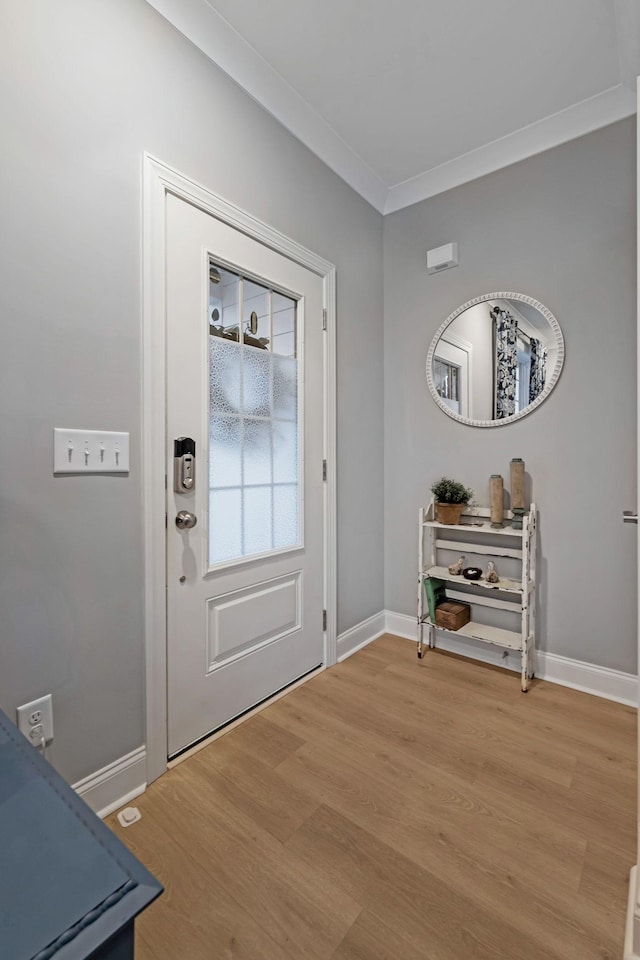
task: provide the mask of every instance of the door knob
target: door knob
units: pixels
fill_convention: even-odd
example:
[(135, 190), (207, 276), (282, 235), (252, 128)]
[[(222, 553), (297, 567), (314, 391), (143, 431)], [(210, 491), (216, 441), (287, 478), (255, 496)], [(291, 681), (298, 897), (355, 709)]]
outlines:
[(623, 523), (631, 523), (638, 524), (638, 516), (636, 512), (635, 514), (631, 511), (624, 510), (623, 513)]
[(180, 530), (184, 530), (194, 528), (197, 522), (197, 517), (192, 513), (186, 510), (182, 510), (177, 513), (175, 521), (176, 527)]

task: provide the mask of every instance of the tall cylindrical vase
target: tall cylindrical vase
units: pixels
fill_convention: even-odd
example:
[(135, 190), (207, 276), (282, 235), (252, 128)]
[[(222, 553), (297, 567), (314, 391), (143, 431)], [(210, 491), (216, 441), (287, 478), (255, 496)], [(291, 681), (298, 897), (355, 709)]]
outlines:
[(504, 526), (503, 519), (503, 479), (501, 475), (492, 475), (490, 479), (490, 502), (491, 524), (492, 528), (501, 528)]
[(523, 518), (525, 511), (525, 485), (524, 471), (525, 467), (523, 459), (519, 458), (513, 458), (510, 463), (510, 475), (511, 495), (512, 513), (513, 511), (512, 525), (514, 529), (523, 529)]

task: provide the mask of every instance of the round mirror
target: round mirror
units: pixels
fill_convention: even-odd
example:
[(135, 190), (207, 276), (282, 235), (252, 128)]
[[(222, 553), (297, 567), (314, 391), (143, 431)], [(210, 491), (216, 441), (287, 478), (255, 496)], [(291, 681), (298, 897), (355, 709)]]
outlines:
[(545, 306), (533, 298), (513, 292), (490, 293), (469, 301), (454, 311), (437, 331), (429, 350), (426, 368), (428, 385), (435, 402), (449, 416), (468, 425), (482, 427), (498, 426), (515, 421), (530, 413), (544, 401), (556, 384), (564, 362), (564, 340), (557, 320)]

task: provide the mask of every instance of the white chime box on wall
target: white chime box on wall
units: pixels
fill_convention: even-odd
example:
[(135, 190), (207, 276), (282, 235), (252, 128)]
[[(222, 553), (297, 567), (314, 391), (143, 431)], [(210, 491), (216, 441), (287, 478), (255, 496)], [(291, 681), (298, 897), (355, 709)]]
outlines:
[(129, 433), (109, 431), (98, 431), (58, 428), (54, 428), (54, 474), (80, 474), (129, 473)]
[(429, 275), (458, 265), (459, 261), (458, 256), (458, 246), (457, 242), (452, 242), (433, 249), (427, 252), (427, 266)]

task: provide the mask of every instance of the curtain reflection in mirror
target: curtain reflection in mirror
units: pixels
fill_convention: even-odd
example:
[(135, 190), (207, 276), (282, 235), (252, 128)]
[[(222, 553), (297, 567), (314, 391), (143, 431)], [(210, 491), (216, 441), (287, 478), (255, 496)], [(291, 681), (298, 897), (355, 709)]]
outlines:
[(530, 344), (531, 356), (529, 394), (528, 401), (533, 402), (544, 390), (546, 378), (546, 369), (548, 353), (547, 347), (538, 339), (531, 338)]
[(525, 334), (518, 330), (517, 339), (517, 358), (516, 381), (516, 413), (525, 409), (529, 402), (531, 359), (530, 338)]
[(506, 310), (496, 306), (490, 312), (494, 325), (495, 355), (495, 364), (494, 419), (503, 419), (513, 415), (516, 411), (517, 369), (517, 322), (512, 314)]

